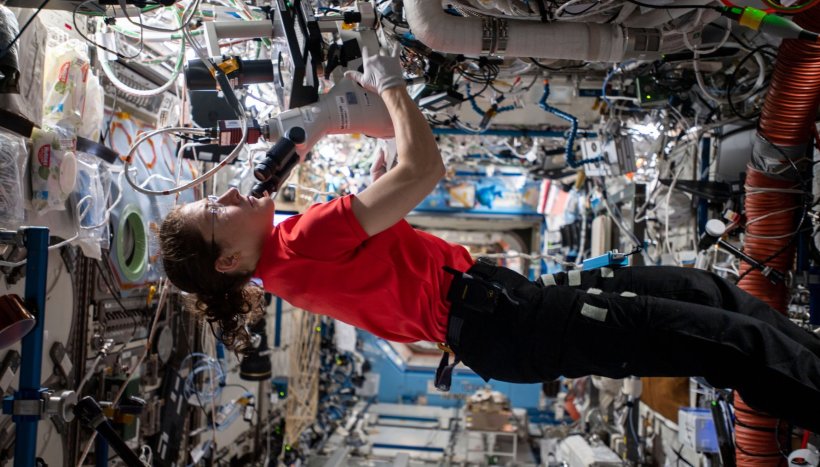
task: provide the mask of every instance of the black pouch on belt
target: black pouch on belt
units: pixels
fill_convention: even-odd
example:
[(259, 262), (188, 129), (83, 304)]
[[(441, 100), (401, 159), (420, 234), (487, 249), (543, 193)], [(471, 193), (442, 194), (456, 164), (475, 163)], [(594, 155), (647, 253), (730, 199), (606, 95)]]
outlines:
[(458, 304), (467, 309), (480, 313), (490, 313), (494, 312), (502, 295), (504, 294), (504, 290), (501, 286), (451, 268), (444, 266), (445, 271), (453, 275), (454, 277), (448, 293), (447, 299), (454, 304)]
[(461, 326), (465, 318), (465, 312), (488, 313), (494, 312), (502, 295), (513, 301), (507, 292), (502, 286), (454, 269), (444, 265), (443, 269), (454, 276), (447, 298), (452, 304), (448, 325), (447, 340), (453, 351), (454, 361), (450, 364), (449, 357), (449, 352), (445, 351), (436, 372), (435, 385), (438, 390), (445, 392), (450, 390), (453, 371), (460, 361), (458, 351)]

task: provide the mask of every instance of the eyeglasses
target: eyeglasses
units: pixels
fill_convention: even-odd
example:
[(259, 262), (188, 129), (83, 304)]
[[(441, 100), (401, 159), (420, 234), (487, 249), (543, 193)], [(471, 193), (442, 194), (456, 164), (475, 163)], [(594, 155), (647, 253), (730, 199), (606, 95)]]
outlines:
[(221, 211), (223, 207), (218, 201), (218, 197), (214, 195), (208, 195), (207, 198), (207, 202), (206, 206), (207, 210), (211, 213), (212, 217), (212, 231), (211, 252), (211, 256), (214, 257), (216, 256), (215, 234), (215, 222), (217, 214)]

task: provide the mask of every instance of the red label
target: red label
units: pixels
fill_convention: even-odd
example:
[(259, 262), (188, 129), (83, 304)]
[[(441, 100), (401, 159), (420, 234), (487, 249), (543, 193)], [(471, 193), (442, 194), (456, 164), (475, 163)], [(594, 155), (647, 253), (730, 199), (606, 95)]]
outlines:
[(46, 167), (50, 167), (51, 151), (51, 145), (46, 144), (39, 149), (37, 157), (39, 162), (41, 166)]
[(67, 83), (70, 66), (70, 61), (67, 61), (62, 64), (58, 76), (58, 82), (65, 83)]

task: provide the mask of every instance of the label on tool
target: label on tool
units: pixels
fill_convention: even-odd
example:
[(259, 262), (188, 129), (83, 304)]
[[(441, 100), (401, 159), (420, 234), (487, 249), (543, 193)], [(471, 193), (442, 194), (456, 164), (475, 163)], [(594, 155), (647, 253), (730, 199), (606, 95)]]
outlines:
[(343, 96), (337, 96), (336, 100), (337, 102), (337, 108), (339, 113), (340, 129), (344, 130), (350, 128), (350, 120), (349, 111), (346, 98)]

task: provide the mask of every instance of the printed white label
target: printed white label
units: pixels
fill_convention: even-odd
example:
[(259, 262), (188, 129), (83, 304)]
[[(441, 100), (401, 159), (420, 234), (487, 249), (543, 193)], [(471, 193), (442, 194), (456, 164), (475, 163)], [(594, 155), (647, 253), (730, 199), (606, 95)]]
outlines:
[(345, 130), (350, 128), (350, 120), (349, 111), (346, 98), (343, 96), (337, 96), (337, 108), (339, 113), (340, 129)]

